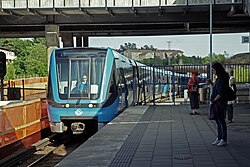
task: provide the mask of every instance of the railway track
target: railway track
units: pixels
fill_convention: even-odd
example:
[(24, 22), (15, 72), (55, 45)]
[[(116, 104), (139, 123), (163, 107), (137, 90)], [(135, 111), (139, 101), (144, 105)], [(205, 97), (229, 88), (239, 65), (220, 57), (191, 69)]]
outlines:
[(47, 145), (43, 148), (37, 151), (26, 159), (25, 161), (19, 163), (18, 166), (19, 167), (46, 167), (54, 166), (68, 155), (89, 138), (83, 135), (73, 136), (75, 135), (59, 135), (51, 143)]
[(0, 166), (3, 167), (33, 167), (37, 166), (41, 167), (46, 166), (46, 167), (55, 165), (62, 160), (65, 156), (69, 154), (85, 141), (89, 138), (84, 136), (62, 135), (54, 135), (49, 138), (46, 138), (40, 141), (28, 148), (5, 158), (0, 161)]
[(58, 148), (59, 151), (59, 149), (64, 147), (63, 143), (62, 145), (61, 145), (57, 147), (52, 148), (52, 149), (42, 156), (28, 165), (26, 166), (28, 167), (32, 167), (36, 166), (40, 163), (44, 161), (48, 156), (53, 154)]
[[(68, 134), (70, 133), (66, 134), (53, 134), (53, 135), (38, 142), (27, 149), (15, 154), (5, 158), (4, 159), (0, 161), (0, 166), (3, 167), (49, 167), (54, 166), (67, 156), (69, 154), (72, 152), (83, 143), (91, 136), (85, 134), (79, 135)], [(105, 124), (101, 124), (98, 129), (100, 129), (105, 126)]]

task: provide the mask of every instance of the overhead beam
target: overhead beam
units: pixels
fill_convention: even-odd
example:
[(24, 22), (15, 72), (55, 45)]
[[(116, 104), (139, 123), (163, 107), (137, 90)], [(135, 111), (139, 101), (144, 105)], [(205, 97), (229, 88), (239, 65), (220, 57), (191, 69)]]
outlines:
[(106, 8), (106, 9), (111, 16), (114, 17), (115, 15), (112, 10), (107, 7)]

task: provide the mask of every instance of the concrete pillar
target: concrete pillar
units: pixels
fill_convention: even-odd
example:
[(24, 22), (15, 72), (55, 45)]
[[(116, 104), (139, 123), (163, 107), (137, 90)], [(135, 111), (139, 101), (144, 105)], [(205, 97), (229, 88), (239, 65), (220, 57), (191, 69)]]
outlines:
[(77, 36), (76, 39), (76, 47), (82, 47), (82, 36)]
[(63, 33), (62, 36), (63, 47), (73, 47), (74, 45), (73, 41), (73, 37), (72, 33)]
[(45, 25), (45, 35), (47, 48), (48, 62), (48, 68), (50, 63), (50, 58), (51, 54), (54, 49), (59, 47), (59, 27), (58, 25), (48, 24), (50, 25)]
[(88, 47), (89, 45), (88, 36), (83, 36), (83, 45), (84, 47)]

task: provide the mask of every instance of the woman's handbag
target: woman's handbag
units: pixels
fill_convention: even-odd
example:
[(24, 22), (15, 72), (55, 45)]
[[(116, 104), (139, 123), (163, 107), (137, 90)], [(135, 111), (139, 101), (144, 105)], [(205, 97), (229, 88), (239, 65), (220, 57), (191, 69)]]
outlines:
[(216, 103), (213, 103), (209, 105), (208, 119), (210, 120), (214, 120), (217, 119), (218, 115), (218, 107)]

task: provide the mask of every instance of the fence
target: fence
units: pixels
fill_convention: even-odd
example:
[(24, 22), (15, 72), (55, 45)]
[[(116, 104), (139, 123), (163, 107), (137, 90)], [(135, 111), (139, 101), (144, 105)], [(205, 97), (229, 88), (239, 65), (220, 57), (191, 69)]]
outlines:
[[(210, 0), (0, 0), (0, 8), (6, 9), (15, 8), (19, 9), (24, 8), (68, 8), (95, 7), (133, 7), (152, 6), (175, 6), (182, 5), (180, 6), (187, 5), (208, 5), (210, 2)], [(212, 4), (240, 4), (244, 2), (241, 0), (213, 0)]]
[[(5, 146), (13, 144), (16, 147), (22, 148), (26, 148), (40, 140), (44, 137), (43, 134), (48, 130), (49, 126), (49, 121), (47, 112), (46, 103), (45, 99), (38, 99), (30, 101), (19, 103), (15, 103), (0, 107), (0, 148), (4, 150)], [(6, 152), (1, 152), (0, 159), (11, 154), (12, 152), (11, 150)]]
[[(145, 67), (141, 67), (140, 74), (141, 78), (140, 78), (142, 85), (142, 93), (140, 101), (144, 103), (144, 104), (149, 102), (158, 103), (171, 103), (184, 102), (188, 101), (187, 88), (187, 84), (190, 77), (194, 69), (198, 70), (200, 79), (200, 86), (199, 90), (200, 96), (200, 101), (203, 103), (207, 103), (209, 100), (209, 96), (210, 92), (209, 85), (206, 84), (206, 79), (211, 77), (208, 75), (210, 74), (208, 65), (177, 65), (175, 66), (159, 66)], [(249, 102), (250, 93), (250, 89), (249, 85), (250, 81), (250, 64), (225, 64), (224, 66), (226, 70), (234, 70), (234, 77), (235, 77), (238, 90), (237, 97), (238, 95), (238, 102)]]
[(47, 82), (47, 77), (41, 77), (37, 78), (30, 78), (14, 80), (5, 82), (4, 85), (3, 90), (4, 88), (3, 95), (3, 100), (23, 100), (28, 100), (36, 98), (45, 97), (45, 95), (46, 91), (45, 86)]

